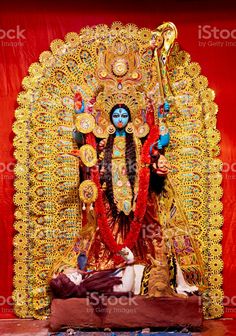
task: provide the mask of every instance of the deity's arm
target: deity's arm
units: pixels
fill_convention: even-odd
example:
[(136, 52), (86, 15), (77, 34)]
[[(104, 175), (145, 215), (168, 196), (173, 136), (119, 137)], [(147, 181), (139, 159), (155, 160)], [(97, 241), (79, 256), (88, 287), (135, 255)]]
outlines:
[(163, 149), (163, 147), (165, 147), (169, 144), (170, 140), (170, 137), (169, 132), (163, 135), (160, 135), (159, 139), (158, 140), (158, 149)]
[[(166, 117), (170, 111), (170, 107), (168, 102), (167, 101), (163, 104), (158, 106), (157, 112), (158, 116), (159, 128), (159, 136), (156, 142), (153, 143), (150, 147), (151, 164), (152, 172), (156, 173), (158, 175), (164, 176), (168, 174), (170, 167), (169, 163), (168, 162), (164, 156), (164, 148), (169, 145), (170, 139), (170, 135), (168, 129), (166, 125)], [(154, 109), (152, 100), (148, 100), (151, 102), (152, 108), (153, 109)]]
[(163, 105), (158, 107), (158, 113), (159, 125), (159, 129), (160, 135), (158, 141), (158, 149), (162, 149), (168, 145), (170, 141), (170, 136), (169, 131), (166, 124), (165, 120), (168, 113), (169, 113), (170, 107), (167, 101)]
[(79, 148), (86, 143), (85, 142), (84, 134), (74, 129), (73, 132), (73, 138), (75, 141), (78, 147)]
[[(74, 117), (81, 114), (85, 112), (85, 104), (81, 94), (78, 92), (77, 92), (74, 97), (74, 109), (75, 115)], [(75, 141), (78, 147), (79, 148), (86, 143), (84, 134), (76, 129), (74, 129), (73, 132), (73, 138)]]

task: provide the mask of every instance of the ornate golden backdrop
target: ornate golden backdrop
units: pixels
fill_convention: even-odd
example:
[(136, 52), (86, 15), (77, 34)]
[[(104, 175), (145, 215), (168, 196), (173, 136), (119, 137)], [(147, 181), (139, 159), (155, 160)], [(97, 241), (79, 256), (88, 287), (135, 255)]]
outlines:
[[(222, 281), (221, 240), (222, 234), (220, 229), (223, 221), (221, 214), (222, 206), (220, 199), (222, 195), (221, 182), (221, 161), (215, 158), (219, 153), (218, 143), (221, 138), (216, 128), (217, 106), (214, 102), (214, 93), (208, 86), (207, 78), (200, 74), (201, 69), (198, 63), (192, 62), (189, 54), (181, 49), (177, 43), (169, 50), (176, 33), (174, 24), (170, 24), (172, 35), (165, 30), (165, 25), (153, 32), (145, 28), (140, 29), (132, 24), (124, 25), (116, 21), (109, 27), (105, 25), (83, 28), (80, 33), (68, 33), (64, 40), (54, 40), (51, 44), (51, 51), (45, 51), (40, 55), (38, 63), (33, 63), (29, 68), (29, 76), (25, 77), (22, 83), (24, 90), (18, 97), (19, 108), (15, 111), (16, 121), (13, 127), (15, 134), (14, 144), (17, 163), (15, 170), (16, 178), (15, 184), (16, 192), (14, 199), (17, 208), (15, 214), (15, 228), (18, 232), (14, 239), (15, 272), (14, 283), (15, 313), (21, 317), (33, 317), (42, 319), (48, 316), (50, 300), (47, 276), (52, 265), (73, 241), (81, 225), (81, 205), (79, 201), (79, 179), (77, 159), (66, 154), (77, 147), (72, 139), (74, 104), (73, 98), (76, 92), (80, 91), (87, 104), (95, 94), (99, 93), (98, 105), (107, 112), (117, 98), (113, 95), (119, 91), (117, 79), (122, 76), (127, 80), (121, 83), (128, 93), (126, 103), (135, 111), (145, 103), (140, 92), (152, 94), (157, 105), (165, 96), (171, 103), (171, 113), (167, 119), (172, 141), (166, 151), (166, 156), (173, 167), (169, 179), (174, 188), (190, 226), (191, 231), (196, 234), (197, 241), (203, 256), (207, 287), (205, 291), (204, 311), (207, 318), (220, 317), (223, 312), (222, 302), (223, 294), (221, 289)], [(109, 63), (109, 54), (105, 61), (98, 59), (99, 50), (112, 50), (115, 41), (117, 45), (117, 60), (111, 64), (115, 78), (107, 78), (106, 68)], [(110, 80), (110, 91), (99, 92), (104, 80)], [(160, 54), (152, 55), (152, 42), (160, 49)], [(181, 221), (174, 223), (181, 231)], [(121, 55), (127, 55), (128, 63), (122, 59)], [(157, 64), (158, 57), (162, 57), (161, 65)], [(168, 208), (168, 199), (163, 206)], [(103, 117), (105, 125), (107, 113)], [(140, 65), (135, 68), (134, 63)]]

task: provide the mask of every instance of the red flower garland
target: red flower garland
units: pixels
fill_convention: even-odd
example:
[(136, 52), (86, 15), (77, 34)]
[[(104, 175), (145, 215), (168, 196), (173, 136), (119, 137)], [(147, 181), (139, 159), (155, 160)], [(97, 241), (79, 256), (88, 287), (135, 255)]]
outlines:
[[(138, 238), (142, 224), (143, 218), (145, 214), (147, 201), (148, 192), (150, 175), (150, 171), (149, 167), (151, 159), (149, 151), (152, 144), (157, 140), (159, 135), (158, 128), (156, 125), (153, 125), (147, 139), (144, 144), (142, 149), (141, 160), (141, 167), (139, 173), (139, 187), (136, 206), (134, 213), (134, 218), (131, 224), (129, 232), (125, 240), (122, 245), (117, 244), (114, 238), (108, 223), (102, 195), (102, 187), (101, 189), (99, 174), (98, 169), (92, 169), (92, 178), (97, 186), (98, 190), (98, 197), (95, 203), (95, 210), (97, 214), (97, 220), (100, 231), (103, 241), (107, 246), (112, 253), (118, 253), (122, 248), (126, 246), (131, 249), (135, 244)], [(96, 143), (94, 135), (91, 133), (86, 136), (86, 142), (96, 148)]]

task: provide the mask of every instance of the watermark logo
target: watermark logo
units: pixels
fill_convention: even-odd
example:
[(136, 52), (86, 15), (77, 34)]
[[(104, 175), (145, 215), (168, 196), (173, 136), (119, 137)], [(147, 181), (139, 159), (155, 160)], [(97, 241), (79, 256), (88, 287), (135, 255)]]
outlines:
[(15, 178), (14, 174), (15, 162), (0, 162), (0, 179), (3, 180), (14, 180)]
[(138, 304), (136, 301), (136, 296), (132, 296), (130, 292), (129, 294), (124, 296), (122, 295), (118, 297), (114, 295), (110, 295), (108, 296), (104, 294), (101, 294), (93, 292), (87, 296), (87, 311), (88, 313), (94, 311), (98, 314), (105, 314), (109, 313), (109, 314), (113, 313), (118, 314), (122, 313), (129, 314), (131, 313), (134, 314), (136, 313), (136, 307)]
[(24, 42), (26, 38), (25, 33), (26, 33), (26, 29), (22, 28), (20, 25), (16, 25), (18, 26), (8, 29), (6, 29), (0, 28), (0, 36), (1, 46), (24, 46)]
[(232, 29), (224, 28), (220, 28), (216, 26), (208, 25), (199, 25), (198, 28), (198, 34), (199, 46), (204, 47), (208, 46), (209, 47), (229, 47), (236, 46), (236, 28)]
[(121, 306), (137, 306), (138, 304), (136, 301), (136, 297), (134, 296), (130, 293), (128, 293), (128, 295), (119, 296), (111, 295), (108, 296), (104, 294), (100, 294), (95, 292), (93, 292), (86, 298), (87, 302), (87, 305), (97, 306), (100, 304), (102, 304), (104, 306), (115, 306), (119, 304)]
[(236, 311), (236, 296), (230, 296), (224, 295), (221, 297), (219, 297), (218, 293), (214, 294), (215, 293), (209, 293), (209, 291), (205, 291), (205, 292), (200, 295), (202, 296), (199, 296), (199, 306), (201, 307), (202, 302), (203, 302), (205, 306), (215, 305), (216, 302), (223, 306), (225, 313), (235, 313)]

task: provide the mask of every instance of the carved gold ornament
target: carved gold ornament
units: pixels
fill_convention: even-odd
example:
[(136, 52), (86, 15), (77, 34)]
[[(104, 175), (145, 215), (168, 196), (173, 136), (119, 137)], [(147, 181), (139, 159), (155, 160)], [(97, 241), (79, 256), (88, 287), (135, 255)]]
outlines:
[(93, 116), (87, 113), (82, 113), (78, 115), (77, 114), (75, 124), (78, 131), (85, 134), (89, 133), (94, 129), (95, 125), (95, 121)]
[(90, 167), (94, 166), (97, 162), (97, 153), (95, 149), (90, 145), (82, 145), (84, 146), (80, 147), (80, 157), (85, 166)]
[(95, 202), (97, 198), (98, 194), (97, 186), (96, 185), (93, 181), (89, 180), (86, 180), (82, 182), (79, 187), (79, 194), (80, 198), (83, 203), (88, 204)]
[(113, 65), (112, 66), (113, 73), (118, 76), (123, 76), (127, 73), (128, 69), (128, 66), (125, 60), (123, 59), (119, 59), (115, 60)]

